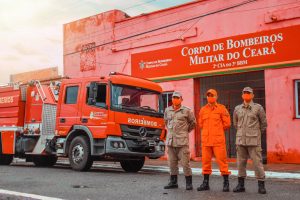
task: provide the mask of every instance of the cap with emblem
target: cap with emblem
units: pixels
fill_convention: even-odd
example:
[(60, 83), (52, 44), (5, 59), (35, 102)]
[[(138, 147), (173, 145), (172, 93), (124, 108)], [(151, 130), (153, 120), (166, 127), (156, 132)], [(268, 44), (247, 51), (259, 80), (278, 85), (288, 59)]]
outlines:
[(215, 96), (217, 96), (217, 91), (213, 89), (209, 89), (206, 93), (206, 95), (211, 94)]
[(245, 87), (243, 90), (243, 92), (248, 92), (253, 93), (253, 89), (250, 87)]
[(181, 93), (177, 91), (174, 91), (172, 97), (180, 97), (178, 98), (182, 97)]

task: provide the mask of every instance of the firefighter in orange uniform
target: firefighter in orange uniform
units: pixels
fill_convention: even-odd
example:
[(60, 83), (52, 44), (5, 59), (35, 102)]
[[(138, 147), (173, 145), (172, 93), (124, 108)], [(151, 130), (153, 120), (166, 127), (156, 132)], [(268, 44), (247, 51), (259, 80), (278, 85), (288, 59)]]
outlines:
[(202, 173), (204, 177), (203, 183), (196, 189), (199, 191), (209, 190), (209, 176), (212, 172), (211, 160), (213, 155), (214, 155), (219, 166), (221, 174), (224, 177), (223, 188), (224, 193), (229, 191), (229, 182), (228, 177), (230, 173), (228, 169), (227, 157), (226, 148), (225, 135), (224, 130), (230, 128), (231, 121), (230, 120), (230, 116), (225, 106), (217, 103), (217, 98), (218, 98), (216, 90), (212, 89), (209, 89), (206, 94), (207, 94), (207, 98), (208, 104), (201, 108), (199, 115), (199, 125), (202, 130), (202, 139), (201, 137), (202, 145)]

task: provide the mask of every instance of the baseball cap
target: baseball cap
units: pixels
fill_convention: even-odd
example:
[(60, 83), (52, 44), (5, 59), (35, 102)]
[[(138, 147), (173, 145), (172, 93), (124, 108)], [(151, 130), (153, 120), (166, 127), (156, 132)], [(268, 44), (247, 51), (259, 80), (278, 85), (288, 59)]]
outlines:
[(211, 94), (215, 96), (217, 96), (217, 91), (213, 89), (209, 89), (206, 93), (206, 95), (210, 93)]
[(253, 93), (253, 89), (250, 87), (245, 87), (243, 90), (243, 92), (248, 92)]
[(180, 92), (176, 91), (174, 91), (172, 97), (180, 97), (178, 98), (182, 97), (182, 94)]

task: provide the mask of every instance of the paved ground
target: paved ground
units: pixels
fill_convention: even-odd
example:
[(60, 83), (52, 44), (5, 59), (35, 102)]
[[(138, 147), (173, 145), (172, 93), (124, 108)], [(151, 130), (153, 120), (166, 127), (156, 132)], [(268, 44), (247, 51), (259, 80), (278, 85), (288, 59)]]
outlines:
[[(264, 165), (265, 172), (267, 178), (280, 179), (299, 179), (300, 181), (300, 165), (294, 164), (266, 164), (268, 165)], [(167, 165), (167, 161), (158, 159), (156, 160), (151, 160), (147, 159), (145, 164), (145, 168), (152, 169), (162, 172), (168, 172), (169, 169)], [(200, 175), (202, 174), (202, 162), (198, 161), (199, 162), (191, 161), (191, 165), (193, 173), (193, 174)], [(231, 172), (232, 176), (238, 176), (238, 172), (236, 163), (234, 162), (229, 162), (229, 169)], [(247, 175), (250, 177), (255, 177), (254, 169), (252, 163), (253, 162), (249, 162), (247, 166)], [(212, 164), (213, 171), (213, 175), (220, 175), (220, 172), (217, 163), (213, 161)], [(60, 160), (60, 162), (69, 162), (66, 160)]]
[[(257, 194), (257, 183), (253, 178), (246, 181), (247, 192), (242, 194), (226, 193), (221, 192), (222, 184), (222, 178), (214, 175), (211, 179), (211, 191), (205, 192), (189, 191), (185, 191), (185, 187), (184, 177), (180, 176), (179, 184), (180, 188), (176, 190), (164, 190), (163, 187), (167, 182), (168, 178), (168, 173), (161, 173), (150, 170), (144, 170), (138, 173), (125, 173), (116, 164), (114, 169), (96, 164), (89, 172), (82, 173), (73, 171), (66, 165), (57, 165), (53, 168), (37, 168), (30, 164), (18, 163), (11, 166), (1, 166), (0, 171), (0, 189), (20, 192), (45, 196), (50, 197), (75, 200), (78, 199), (107, 199), (111, 200), (120, 199), (173, 199), (171, 200), (180, 199), (223, 199), (240, 199), (250, 199), (295, 200), (300, 198), (300, 181), (291, 179), (285, 180), (271, 179), (267, 180), (267, 185), (268, 195), (263, 195)], [(0, 199), (26, 199), (31, 200), (36, 198), (24, 198), (1, 194)], [(198, 176), (194, 176), (194, 186), (198, 186), (202, 182), (202, 177)], [(231, 177), (231, 189), (236, 183), (236, 177)]]

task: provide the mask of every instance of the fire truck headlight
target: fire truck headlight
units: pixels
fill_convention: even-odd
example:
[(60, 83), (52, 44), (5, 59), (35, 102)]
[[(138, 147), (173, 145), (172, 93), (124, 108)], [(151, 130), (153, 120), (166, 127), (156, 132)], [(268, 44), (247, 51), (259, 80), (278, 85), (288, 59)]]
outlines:
[(120, 148), (124, 148), (124, 146), (123, 142), (120, 142), (119, 145)]
[(125, 144), (123, 142), (119, 141), (115, 141), (111, 142), (111, 145), (112, 147), (117, 149), (118, 148), (125, 148)]
[(114, 142), (112, 143), (114, 148), (118, 148), (119, 147), (118, 142)]

